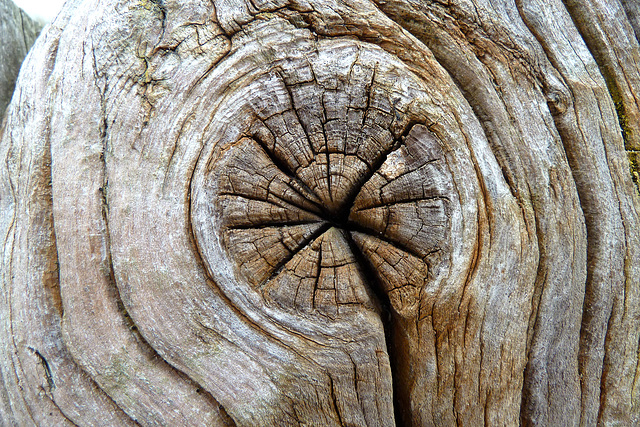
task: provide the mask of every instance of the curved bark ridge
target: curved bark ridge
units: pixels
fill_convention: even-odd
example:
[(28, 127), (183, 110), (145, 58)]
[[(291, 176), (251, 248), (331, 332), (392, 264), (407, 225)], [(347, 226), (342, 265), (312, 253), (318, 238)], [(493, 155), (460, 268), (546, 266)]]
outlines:
[(436, 140), (423, 125), (413, 125), (406, 136), (396, 139), (380, 126), (365, 126), (355, 130), (346, 141), (343, 135), (299, 131), (295, 138), (288, 138), (280, 126), (280, 116), (258, 125), (253, 138), (244, 138), (226, 152), (212, 179), (215, 192), (211, 200), (221, 214), (224, 245), (251, 286), (260, 290), (266, 301), (277, 304), (282, 308), (308, 313), (316, 310), (331, 317), (351, 312), (354, 305), (373, 307), (369, 290), (381, 286), (397, 313), (417, 308), (420, 291), (428, 283), (431, 264), (439, 262), (448, 224), (448, 194), (450, 190), (450, 175), (444, 166), (441, 152)]

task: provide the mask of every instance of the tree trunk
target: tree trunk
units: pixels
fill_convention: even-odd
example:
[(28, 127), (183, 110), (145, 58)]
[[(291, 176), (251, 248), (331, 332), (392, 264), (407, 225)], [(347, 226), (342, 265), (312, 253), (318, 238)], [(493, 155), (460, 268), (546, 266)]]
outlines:
[(41, 25), (33, 21), (25, 12), (20, 9), (10, 0), (0, 0), (0, 105), (0, 123), (4, 115), (5, 109), (10, 102), (21, 63), (41, 30)]
[(4, 236), (0, 309), (0, 425), (166, 425), (317, 426), (640, 425), (640, 198), (636, 189), (640, 143), (640, 11), (636, 2), (622, 0), (438, 1), (414, 0), (338, 0), (158, 1), (71, 0), (37, 43), (22, 70), (3, 130), (0, 148), (0, 235)]

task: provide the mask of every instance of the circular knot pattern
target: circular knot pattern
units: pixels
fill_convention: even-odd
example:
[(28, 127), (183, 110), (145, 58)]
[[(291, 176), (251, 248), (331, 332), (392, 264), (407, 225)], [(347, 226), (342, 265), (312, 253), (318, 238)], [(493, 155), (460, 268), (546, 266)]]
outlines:
[(216, 174), (216, 194), (211, 198), (221, 214), (223, 240), (239, 270), (253, 288), (261, 290), (267, 302), (274, 302), (283, 308), (306, 312), (316, 310), (331, 317), (348, 312), (352, 305), (373, 306), (370, 292), (380, 285), (398, 312), (417, 303), (419, 294), (429, 277), (429, 265), (438, 259), (448, 226), (447, 193), (449, 181), (438, 144), (425, 126), (417, 124), (401, 139), (362, 141), (343, 151), (332, 151), (325, 145), (314, 152), (306, 138), (291, 140), (291, 146), (278, 146), (273, 139), (259, 137), (272, 133), (257, 132), (254, 138), (244, 138), (226, 152)]
[(321, 62), (285, 63), (281, 68), (254, 79), (228, 107), (235, 115), (241, 111), (250, 118), (244, 119), (238, 137), (226, 143), (219, 142), (208, 157), (203, 179), (197, 182), (192, 198), (195, 235), (208, 268), (215, 279), (224, 265), (231, 264), (235, 283), (245, 283), (260, 294), (267, 305), (295, 313), (316, 313), (333, 318), (365, 308), (374, 310), (389, 302), (396, 313), (415, 314), (423, 292), (437, 267), (448, 259), (451, 196), (454, 192), (453, 180), (440, 141), (426, 126), (410, 118), (411, 94), (398, 93), (396, 88), (412, 86), (395, 73), (393, 84), (387, 83), (377, 63), (367, 63), (361, 48), (349, 57), (341, 45), (341, 56), (346, 57), (343, 72), (333, 63), (328, 71)]

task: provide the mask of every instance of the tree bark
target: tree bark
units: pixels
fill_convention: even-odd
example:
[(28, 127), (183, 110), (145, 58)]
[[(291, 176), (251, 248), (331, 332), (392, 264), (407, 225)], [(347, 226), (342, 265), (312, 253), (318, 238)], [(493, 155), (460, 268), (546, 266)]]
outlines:
[(383, 0), (161, 1), (71, 0), (39, 40), (24, 65), (0, 138), (0, 233), (3, 237), (0, 312), (0, 425), (315, 425), (319, 426), (640, 425), (640, 205), (637, 154), (640, 149), (640, 53), (637, 4), (629, 1), (516, 0), (468, 1)]
[(0, 0), (0, 33), (2, 36), (0, 46), (0, 122), (4, 116), (5, 110), (11, 99), (14, 89), (17, 76), (23, 60), (41, 30), (42, 26), (33, 20), (10, 0)]

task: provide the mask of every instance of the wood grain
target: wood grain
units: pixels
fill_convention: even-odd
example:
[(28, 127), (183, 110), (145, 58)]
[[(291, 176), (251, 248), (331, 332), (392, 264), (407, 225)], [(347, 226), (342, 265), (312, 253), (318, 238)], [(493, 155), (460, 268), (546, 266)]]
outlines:
[(636, 17), (629, 2), (516, 1), (428, 2), (417, 0), (357, 1), (118, 1), (72, 0), (38, 41), (21, 74), (0, 142), (0, 235), (4, 236), (1, 298), (0, 425), (314, 425), (321, 426), (634, 425), (640, 422), (638, 343), (640, 339), (640, 201), (626, 155), (635, 153)]

